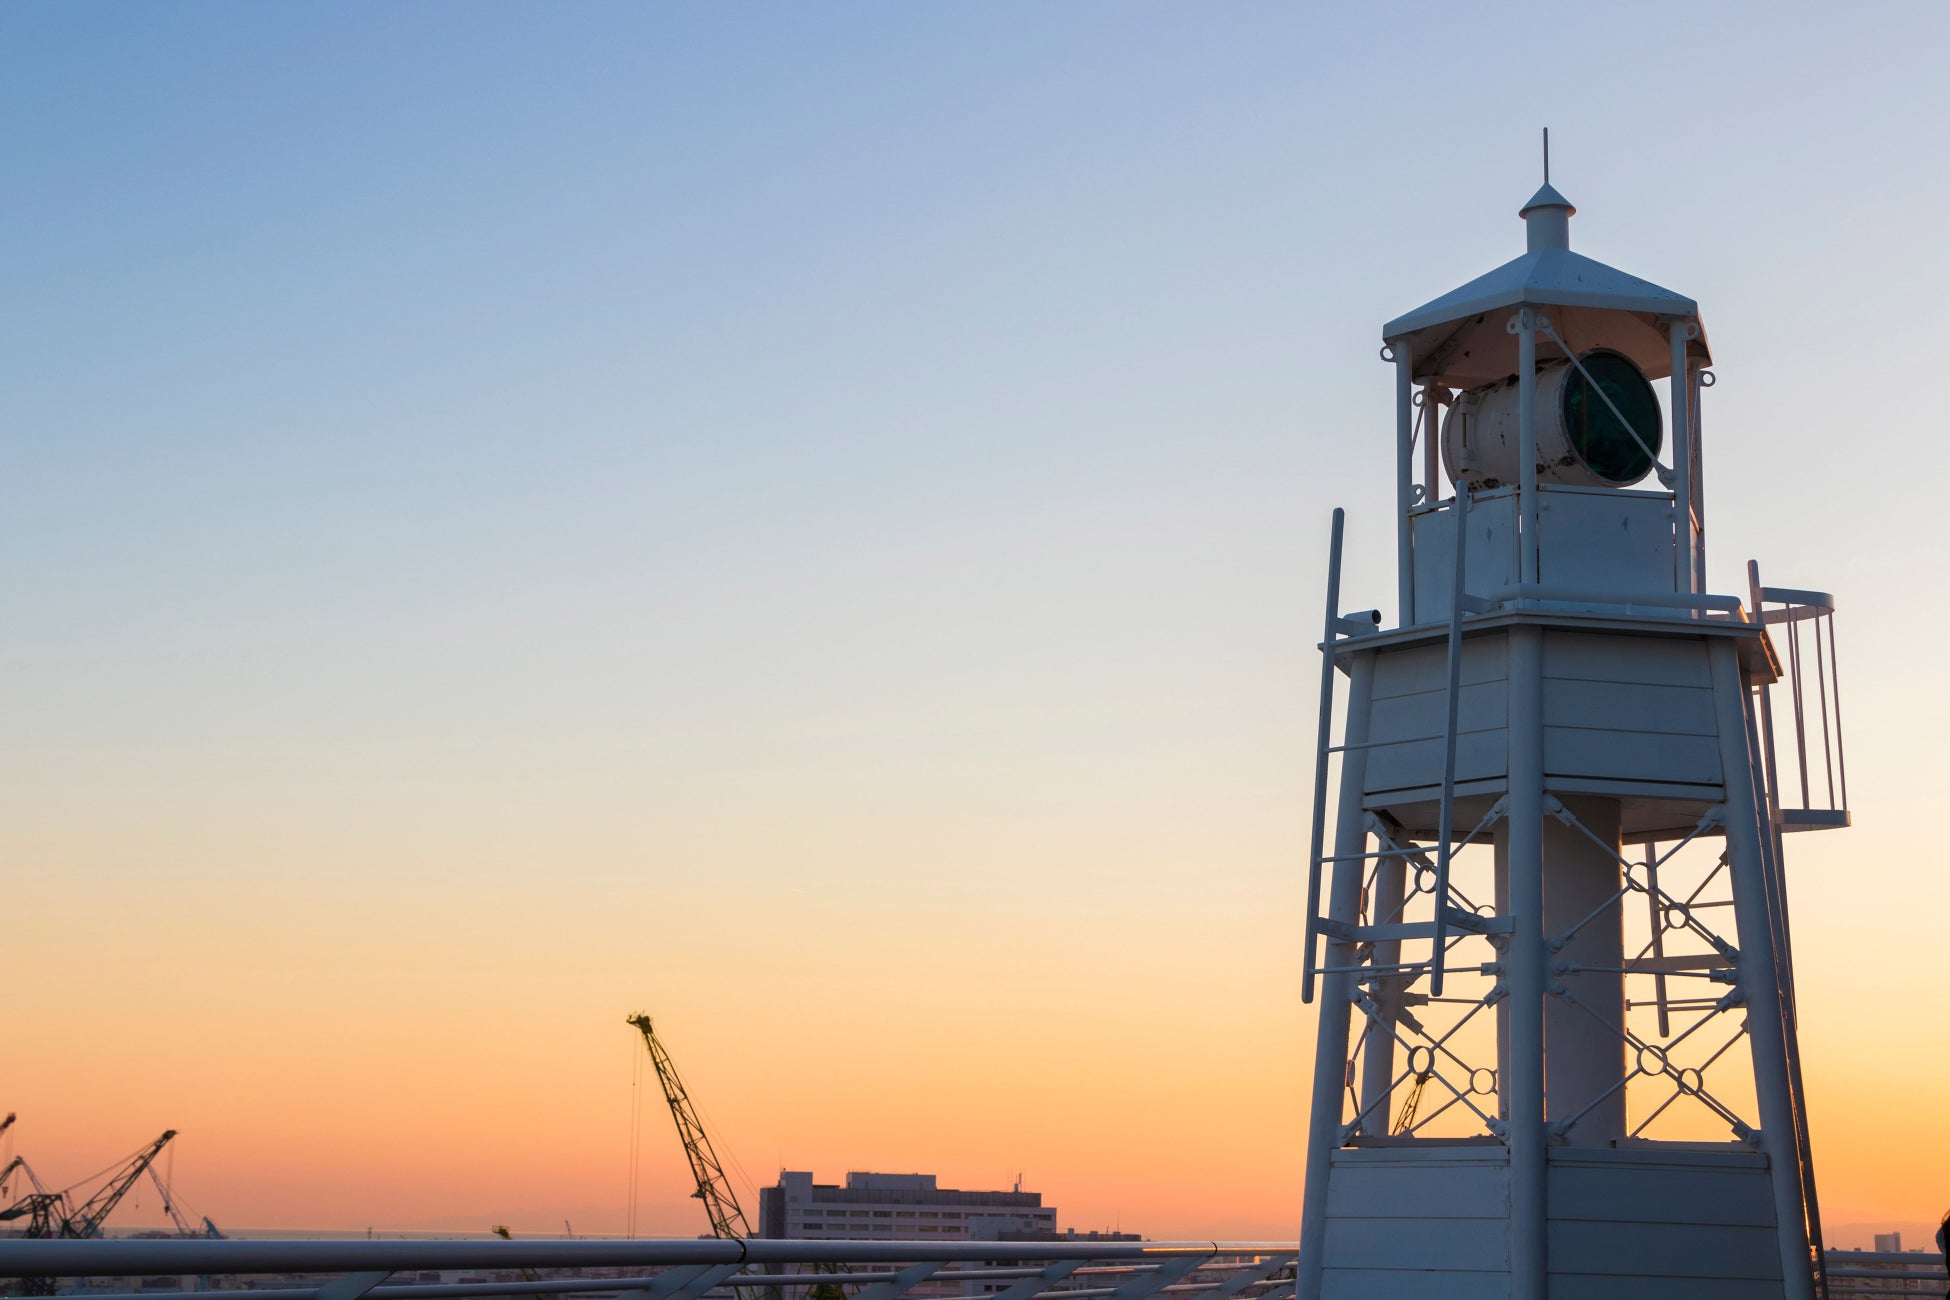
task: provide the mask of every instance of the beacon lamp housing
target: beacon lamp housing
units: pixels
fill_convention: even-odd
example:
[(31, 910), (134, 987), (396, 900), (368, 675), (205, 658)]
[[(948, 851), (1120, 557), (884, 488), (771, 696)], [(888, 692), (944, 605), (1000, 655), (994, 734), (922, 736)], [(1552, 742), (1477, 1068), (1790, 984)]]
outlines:
[[(1587, 487), (1629, 487), (1649, 474), (1663, 445), (1662, 410), (1648, 377), (1627, 355), (1598, 349), (1582, 355), (1575, 366), (1567, 361), (1547, 363), (1537, 370), (1534, 403), (1538, 480)], [(1451, 406), (1442, 427), (1442, 464), (1452, 483), (1467, 477), (1477, 489), (1492, 488), (1519, 480), (1519, 385), (1514, 374), (1501, 382), (1466, 392)], [(1631, 423), (1629, 428), (1619, 422), (1620, 413)]]

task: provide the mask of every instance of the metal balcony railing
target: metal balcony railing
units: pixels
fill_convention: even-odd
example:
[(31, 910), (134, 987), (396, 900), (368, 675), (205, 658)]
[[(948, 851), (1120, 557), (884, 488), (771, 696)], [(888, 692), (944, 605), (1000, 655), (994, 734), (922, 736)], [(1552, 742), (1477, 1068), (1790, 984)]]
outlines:
[[(1751, 617), (1779, 634), (1780, 681), (1763, 696), (1763, 740), (1768, 782), (1777, 826), (1785, 832), (1847, 826), (1849, 822), (1842, 708), (1834, 625), (1835, 597), (1823, 592), (1760, 586), (1757, 564), (1750, 562)], [(1777, 738), (1772, 699), (1774, 690), (1784, 692), (1791, 713), (1792, 731)]]
[[(532, 1296), (618, 1297), (622, 1300), (730, 1300), (734, 1293), (774, 1300), (799, 1300), (814, 1289), (838, 1284), (859, 1300), (897, 1300), (904, 1296), (965, 1296), (988, 1300), (1141, 1300), (1159, 1294), (1190, 1300), (1292, 1300), (1296, 1243), (1128, 1242), (822, 1241), (700, 1238), (471, 1241), (129, 1240), (0, 1240), (0, 1292), (17, 1295), (85, 1293), (100, 1300), (129, 1300), (166, 1294), (174, 1300), (385, 1300), (457, 1300), (461, 1297)], [(843, 1272), (814, 1272), (815, 1265), (841, 1265)], [(171, 1279), (164, 1289), (143, 1282)]]
[[(1292, 1300), (1297, 1250), (1292, 1242), (823, 1242), (702, 1239), (657, 1240), (375, 1241), (220, 1240), (0, 1240), (0, 1290), (13, 1294), (87, 1294), (93, 1300), (360, 1300), (459, 1300), (463, 1297), (575, 1296), (579, 1300), (716, 1300), (740, 1291), (787, 1300), (827, 1283), (848, 1288), (856, 1300), (895, 1300), (908, 1295), (958, 1295), (993, 1300), (1131, 1300), (1163, 1295), (1201, 1300)], [(1888, 1295), (1941, 1296), (1947, 1284), (1943, 1260), (1931, 1252), (1825, 1251), (1829, 1300)], [(844, 1265), (842, 1273), (814, 1273), (820, 1263)], [(420, 1281), (431, 1274), (454, 1280)]]
[(1852, 1300), (1856, 1297), (1909, 1296), (1937, 1298), (1945, 1295), (1947, 1277), (1943, 1257), (1933, 1253), (1830, 1250), (1825, 1252), (1828, 1300)]

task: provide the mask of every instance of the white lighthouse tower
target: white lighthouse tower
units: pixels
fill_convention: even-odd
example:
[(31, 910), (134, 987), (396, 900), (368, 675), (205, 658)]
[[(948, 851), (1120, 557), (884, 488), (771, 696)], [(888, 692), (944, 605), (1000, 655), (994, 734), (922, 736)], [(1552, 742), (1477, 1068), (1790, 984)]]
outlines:
[[(1571, 204), (1547, 184), (1523, 207), (1524, 255), (1384, 326), (1383, 357), (1395, 367), (1399, 624), (1339, 609), (1341, 517), (1334, 514), (1308, 906), (1305, 996), (1320, 1008), (1297, 1297), (1812, 1299), (1825, 1289), (1796, 1035), (1783, 834), (1848, 824), (1831, 597), (1763, 586), (1751, 564), (1745, 596), (1707, 595), (1700, 399), (1714, 378), (1695, 302), (1570, 251)], [(1334, 702), (1345, 679), (1341, 743), (1333, 743)]]

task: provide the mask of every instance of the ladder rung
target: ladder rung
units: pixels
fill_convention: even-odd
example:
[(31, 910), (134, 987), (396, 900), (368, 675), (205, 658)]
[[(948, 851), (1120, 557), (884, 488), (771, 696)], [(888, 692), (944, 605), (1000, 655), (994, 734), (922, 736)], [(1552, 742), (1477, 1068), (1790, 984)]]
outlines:
[(1629, 958), (1622, 963), (1626, 970), (1635, 973), (1675, 973), (1689, 971), (1727, 969), (1733, 967), (1734, 963), (1718, 953), (1653, 957)]
[(1380, 858), (1399, 857), (1411, 859), (1424, 856), (1433, 851), (1425, 847), (1393, 848), (1355, 854), (1333, 855), (1324, 855), (1316, 861), (1322, 864), (1328, 864), (1347, 861), (1363, 861)]
[[(1333, 938), (1355, 943), (1426, 939), (1435, 937), (1435, 924), (1429, 921), (1368, 925), (1348, 925), (1326, 917), (1316, 920), (1316, 930)], [(1513, 920), (1507, 917), (1480, 917), (1451, 910), (1445, 928), (1479, 934), (1511, 933), (1513, 929)]]
[(1351, 942), (1383, 942), (1401, 940), (1424, 939), (1433, 937), (1434, 927), (1432, 922), (1420, 922), (1374, 925), (1349, 925), (1323, 917), (1316, 925), (1319, 930), (1333, 938)]

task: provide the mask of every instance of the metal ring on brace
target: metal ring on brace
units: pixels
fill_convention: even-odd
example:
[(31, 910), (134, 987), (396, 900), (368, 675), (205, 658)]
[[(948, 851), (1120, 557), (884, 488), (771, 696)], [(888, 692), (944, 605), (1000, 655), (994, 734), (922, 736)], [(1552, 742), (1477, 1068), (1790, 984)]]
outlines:
[[(1469, 1079), (1469, 1092), (1474, 1095), (1492, 1096), (1496, 1089), (1496, 1071), (1487, 1067), (1478, 1067), (1471, 1071)], [(1483, 1076), (1487, 1076), (1487, 1083), (1478, 1082)]]
[[(1433, 1073), (1434, 1063), (1434, 1050), (1426, 1046), (1418, 1045), (1409, 1049), (1408, 1062), (1410, 1072), (1417, 1076)], [(1418, 1053), (1421, 1063), (1418, 1065)]]
[[(1647, 1044), (1638, 1049), (1636, 1064), (1639, 1071), (1648, 1075), (1664, 1074), (1668, 1067), (1668, 1060), (1665, 1051), (1655, 1045)], [(1653, 1064), (1648, 1064), (1649, 1059)]]

